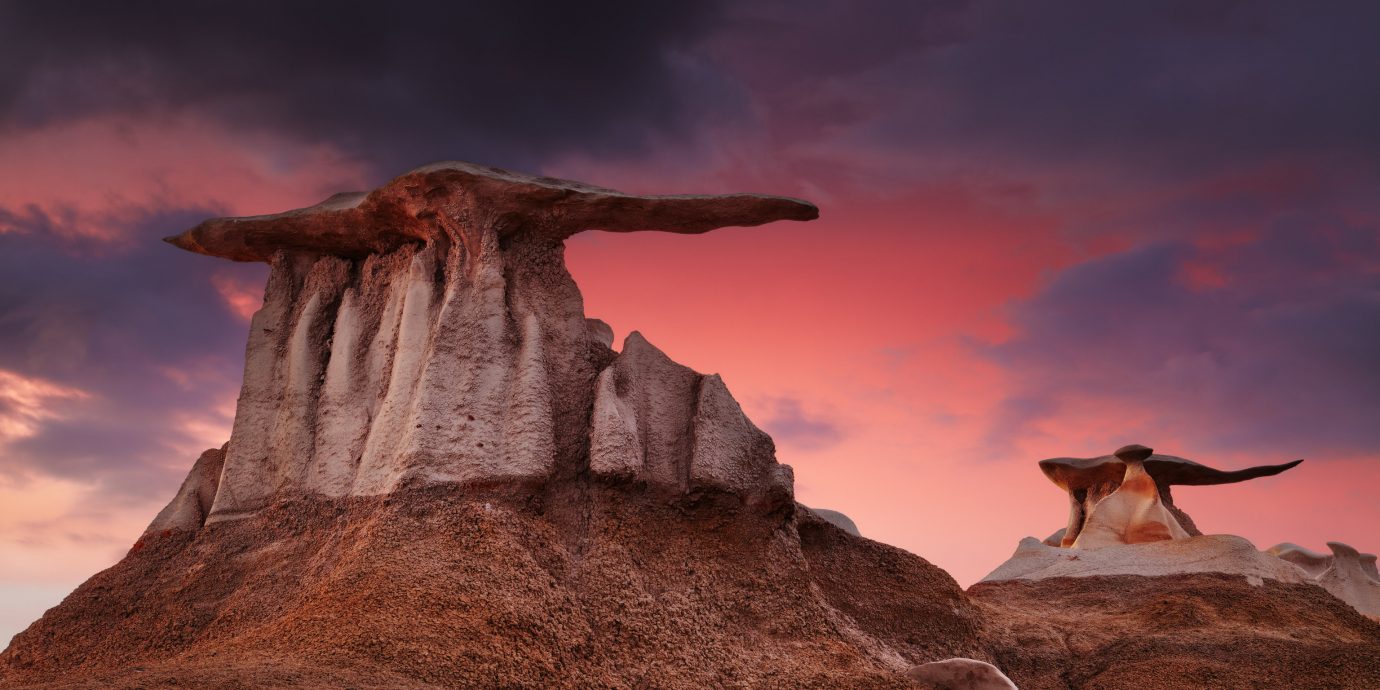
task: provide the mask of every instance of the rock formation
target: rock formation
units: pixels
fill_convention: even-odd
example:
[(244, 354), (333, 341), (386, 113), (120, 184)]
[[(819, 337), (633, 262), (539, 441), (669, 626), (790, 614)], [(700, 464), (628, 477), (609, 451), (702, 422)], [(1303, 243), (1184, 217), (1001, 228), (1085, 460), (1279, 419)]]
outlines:
[(963, 658), (955, 658), (915, 666), (906, 673), (908, 677), (937, 690), (1018, 690), (1016, 685), (996, 667), (986, 662)]
[(1216, 573), (1242, 576), (1256, 585), (1266, 578), (1287, 583), (1306, 583), (1311, 579), (1301, 568), (1259, 550), (1246, 539), (1230, 535), (1210, 535), (1138, 544), (1123, 544), (1083, 550), (1054, 547), (1033, 538), (1022, 539), (1013, 556), (981, 580), (987, 582), (1011, 580), (1036, 580), (1055, 577), (1090, 577), (1116, 575), (1161, 576), (1193, 573)]
[[(333, 497), (379, 495), (412, 484), (538, 480), (585, 471), (626, 477), (678, 492), (706, 486), (789, 499), (790, 470), (773, 462), (770, 440), (748, 422), (718, 377), (703, 377), (673, 362), (634, 332), (619, 354), (610, 349), (608, 325), (585, 319), (581, 297), (563, 262), (564, 239), (586, 230), (701, 233), (718, 227), (815, 218), (814, 206), (794, 199), (744, 194), (716, 196), (634, 196), (568, 181), (531, 177), (465, 163), (442, 163), (411, 171), (369, 194), (340, 194), (316, 206), (275, 215), (211, 220), (167, 241), (183, 249), (232, 260), (267, 262), (272, 267), (263, 307), (251, 322), (243, 386), (218, 485), (197, 489), (214, 495), (207, 522), (246, 517), (281, 495), (310, 493)], [(156, 519), (150, 530), (189, 526), (180, 512), (175, 523)]]
[(1040, 468), (1051, 481), (1068, 493), (1070, 504), (1069, 522), (1059, 539), (1061, 547), (1083, 549), (1185, 538), (1202, 534), (1187, 514), (1174, 505), (1170, 487), (1174, 485), (1212, 485), (1238, 482), (1278, 474), (1299, 464), (1302, 460), (1276, 465), (1254, 467), (1236, 471), (1221, 471), (1179, 457), (1153, 454), (1153, 450), (1144, 446), (1130, 445), (1117, 450), (1113, 455), (1090, 458), (1053, 458), (1040, 461)]
[(1380, 625), (1362, 616), (1363, 608), (1320, 584), (1322, 572), (1352, 573), (1338, 578), (1354, 584), (1363, 562), (1360, 557), (1341, 559), (1355, 566), (1332, 569), (1332, 559), (1288, 544), (1264, 553), (1239, 536), (1199, 534), (1192, 521), (1172, 504), (1170, 484), (1215, 484), (1277, 474), (1298, 463), (1224, 472), (1174, 457), (1154, 455), (1148, 447), (1130, 446), (1104, 458), (1057, 458), (1040, 463), (1047, 477), (1071, 493), (1072, 513), (1069, 526), (1041, 540), (1031, 536), (1021, 541), (1012, 557), (967, 591), (971, 600), (982, 607), (995, 664), (1025, 690), (1076, 688), (1380, 688)]
[(802, 505), (800, 507), (812, 513), (822, 519), (855, 536), (861, 536), (860, 532), (855, 522), (845, 514), (838, 511), (818, 508), (809, 508)]
[(949, 575), (912, 554), (860, 538), (793, 502), (791, 469), (776, 462), (773, 442), (746, 417), (721, 378), (681, 367), (634, 331), (615, 352), (611, 327), (584, 315), (582, 299), (562, 260), (565, 238), (584, 230), (698, 233), (724, 226), (813, 219), (818, 211), (805, 201), (755, 195), (645, 197), (457, 162), (413, 170), (369, 194), (339, 195), (313, 207), (276, 215), (208, 221), (168, 241), (181, 248), (230, 260), (267, 262), (271, 268), (263, 306), (251, 321), (242, 388), (230, 441), (198, 458), (181, 488), (120, 563), (90, 579), (0, 653), (0, 687), (300, 686), (323, 687), (913, 687), (905, 672), (914, 665), (954, 657), (986, 658), (976, 610)]
[(1300, 567), (1316, 583), (1363, 614), (1373, 619), (1380, 620), (1380, 576), (1376, 567), (1377, 555), (1358, 552), (1354, 547), (1338, 542), (1327, 542), (1331, 555), (1322, 554), (1291, 543), (1282, 543), (1271, 548), (1266, 552)]

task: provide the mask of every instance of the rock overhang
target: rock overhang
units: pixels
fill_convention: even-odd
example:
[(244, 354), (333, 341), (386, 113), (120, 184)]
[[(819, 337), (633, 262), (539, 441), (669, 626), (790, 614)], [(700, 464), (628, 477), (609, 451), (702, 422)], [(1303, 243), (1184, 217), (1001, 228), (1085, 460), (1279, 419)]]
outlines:
[(474, 221), (496, 228), (499, 237), (530, 232), (557, 241), (586, 230), (617, 232), (659, 231), (693, 235), (728, 226), (749, 227), (782, 220), (806, 221), (818, 218), (818, 208), (809, 202), (789, 197), (747, 193), (707, 195), (636, 195), (563, 179), (533, 176), (469, 163), (451, 161), (415, 168), (371, 192), (339, 193), (316, 205), (276, 214), (211, 219), (164, 241), (188, 251), (237, 261), (269, 262), (277, 251), (294, 251), (356, 259), (395, 250), (406, 244), (441, 238), (455, 231), (446, 225)]
[(583, 230), (701, 233), (717, 228), (816, 218), (819, 209), (798, 199), (757, 194), (637, 196), (571, 181), (525, 175), (468, 163), (444, 162), (409, 171), (370, 193), (341, 193), (316, 206), (270, 215), (209, 220), (167, 241), (190, 251), (238, 261), (264, 261), (271, 266), (263, 307), (251, 320), (244, 379), (231, 438), (217, 476), (188, 478), (187, 496), (214, 495), (209, 509), (183, 496), (186, 509), (162, 514), (149, 529), (182, 529), (249, 516), (284, 495), (370, 496), (417, 484), (537, 483), (583, 477), (634, 482), (653, 491), (692, 495), (708, 491), (729, 494), (764, 512), (794, 502), (791, 469), (776, 462), (773, 442), (745, 416), (721, 379), (676, 364), (634, 330), (618, 352), (607, 324), (585, 316), (582, 296), (564, 264), (563, 239)]

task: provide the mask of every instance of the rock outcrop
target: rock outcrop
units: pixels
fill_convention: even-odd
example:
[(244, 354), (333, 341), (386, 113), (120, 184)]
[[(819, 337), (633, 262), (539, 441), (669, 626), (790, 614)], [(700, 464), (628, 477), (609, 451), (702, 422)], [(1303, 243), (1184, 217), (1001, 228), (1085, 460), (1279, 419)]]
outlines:
[(181, 489), (119, 564), (93, 577), (0, 652), (1, 687), (661, 687), (913, 687), (904, 674), (914, 665), (954, 657), (987, 658), (976, 610), (947, 573), (904, 551), (860, 538), (794, 503), (790, 468), (776, 462), (773, 441), (747, 418), (721, 378), (678, 365), (634, 330), (615, 352), (612, 328), (585, 315), (580, 294), (563, 263), (563, 240), (580, 230), (704, 232), (717, 227), (814, 218), (818, 211), (805, 201), (754, 195), (648, 197), (449, 162), (413, 171), (368, 194), (339, 195), (318, 206), (278, 215), (209, 221), (168, 241), (197, 253), (272, 266), (262, 309), (252, 318), (243, 383), (230, 442), (198, 458)]
[(1240, 536), (1200, 534), (1189, 518), (1172, 505), (1170, 484), (1218, 484), (1280, 473), (1298, 462), (1226, 473), (1175, 457), (1154, 455), (1148, 447), (1130, 446), (1104, 458), (1059, 458), (1040, 462), (1045, 475), (1070, 493), (1072, 508), (1069, 526), (1044, 539), (1024, 538), (1012, 556), (967, 592), (982, 609), (995, 664), (1024, 690), (1079, 688), (1119, 689), (1162, 688), (1380, 688), (1380, 624), (1359, 614), (1365, 609), (1322, 585), (1322, 573), (1351, 573), (1337, 578), (1353, 584), (1364, 567), (1360, 555), (1335, 558), (1353, 565), (1333, 567), (1334, 559), (1287, 544), (1264, 553)]
[(1338, 542), (1327, 542), (1332, 554), (1322, 554), (1291, 543), (1282, 543), (1269, 549), (1268, 553), (1293, 564), (1304, 570), (1311, 579), (1330, 593), (1372, 619), (1380, 620), (1380, 575), (1376, 569), (1377, 555), (1361, 553), (1349, 545)]
[(1233, 537), (1203, 537), (1169, 496), (1169, 485), (1218, 483), (1277, 473), (1297, 463), (1225, 473), (1135, 446), (1107, 458), (1049, 460), (1041, 468), (1071, 495), (1074, 517), (1052, 547), (1029, 538), (1009, 563), (965, 594), (946, 572), (911, 553), (863, 538), (846, 515), (795, 504), (791, 468), (776, 462), (774, 444), (746, 416), (721, 378), (678, 365), (634, 330), (615, 351), (612, 327), (589, 317), (563, 261), (563, 240), (582, 230), (704, 232), (718, 227), (814, 218), (817, 210), (804, 201), (755, 195), (647, 197), (454, 162), (413, 170), (369, 194), (338, 195), (314, 207), (277, 215), (209, 221), (169, 241), (192, 252), (271, 265), (264, 305), (251, 322), (243, 383), (230, 442), (199, 457), (175, 496), (119, 563), (88, 580), (0, 651), (0, 688), (307, 687), (699, 688), (704, 687), (1025, 688), (1380, 687), (1380, 627), (1327, 592), (1365, 592), (1366, 560), (1340, 548), (1317, 576)]
[(1260, 584), (1265, 578), (1287, 583), (1303, 583), (1310, 580), (1308, 574), (1299, 567), (1256, 549), (1247, 539), (1230, 535), (1211, 535), (1139, 544), (1125, 544), (1085, 550), (1052, 547), (1034, 538), (1027, 538), (1021, 541), (1012, 557), (984, 578), (983, 582), (1014, 580), (1036, 580), (1060, 577), (1093, 577), (1117, 575), (1161, 576), (1197, 573), (1215, 573), (1242, 576), (1254, 584)]
[(1052, 482), (1068, 493), (1070, 505), (1069, 521), (1060, 538), (1059, 546), (1080, 549), (1188, 538), (1202, 534), (1189, 516), (1174, 504), (1170, 488), (1174, 485), (1210, 485), (1232, 483), (1278, 474), (1298, 465), (1302, 460), (1276, 465), (1254, 467), (1236, 471), (1221, 471), (1179, 457), (1153, 454), (1152, 448), (1131, 444), (1118, 450), (1112, 455), (1093, 458), (1053, 458), (1040, 461), (1039, 467)]
[(955, 658), (915, 666), (907, 672), (906, 676), (934, 690), (1018, 690), (1017, 686), (995, 666), (985, 662), (963, 658)]
[(860, 532), (855, 522), (845, 514), (841, 512), (833, 510), (817, 508), (808, 508), (802, 505), (800, 507), (812, 513), (822, 519), (855, 536), (861, 536)]
[(272, 267), (263, 307), (251, 322), (243, 388), (207, 522), (247, 517), (281, 496), (304, 493), (333, 497), (381, 495), (405, 486), (455, 482), (539, 481), (586, 471), (628, 477), (677, 493), (701, 486), (731, 490), (753, 500), (789, 500), (790, 471), (774, 462), (771, 440), (745, 418), (720, 379), (697, 374), (671, 361), (635, 332), (617, 353), (607, 324), (585, 318), (581, 295), (563, 263), (563, 240), (583, 230), (701, 233), (718, 227), (815, 218), (818, 210), (804, 201), (763, 195), (633, 196), (569, 181), (533, 177), (465, 163), (441, 163), (409, 172), (371, 193), (338, 195), (316, 206), (275, 215), (211, 220), (167, 241), (181, 248), (230, 260), (267, 262)]

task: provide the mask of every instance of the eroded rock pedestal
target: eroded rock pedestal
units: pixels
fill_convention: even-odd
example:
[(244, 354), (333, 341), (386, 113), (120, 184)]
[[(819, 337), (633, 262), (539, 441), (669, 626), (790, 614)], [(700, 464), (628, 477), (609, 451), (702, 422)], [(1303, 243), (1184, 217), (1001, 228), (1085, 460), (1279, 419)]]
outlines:
[(0, 653), (0, 685), (244, 687), (911, 687), (908, 668), (951, 657), (990, 658), (979, 642), (980, 619), (951, 577), (913, 554), (856, 537), (793, 503), (791, 469), (776, 462), (773, 442), (746, 417), (721, 379), (682, 367), (633, 331), (616, 351), (610, 326), (585, 316), (581, 297), (563, 262), (564, 239), (583, 230), (699, 233), (719, 227), (815, 218), (816, 208), (800, 200), (754, 195), (645, 197), (458, 163), (415, 170), (368, 194), (339, 195), (315, 207), (273, 216), (212, 220), (168, 241), (197, 253), (272, 266), (263, 306), (251, 322), (243, 384), (230, 443), (199, 458), (178, 493), (119, 564), (86, 582)]
[(187, 250), (239, 261), (264, 261), (272, 266), (263, 308), (252, 317), (242, 389), (232, 435), (215, 486), (189, 485), (184, 490), (215, 496), (209, 510), (166, 511), (149, 529), (195, 529), (205, 522), (246, 517), (280, 496), (302, 493), (333, 497), (383, 495), (404, 486), (565, 479), (583, 472), (627, 478), (678, 494), (704, 487), (727, 490), (751, 501), (790, 501), (790, 469), (775, 463), (771, 440), (748, 421), (720, 379), (678, 366), (634, 331), (616, 353), (608, 325), (585, 317), (581, 295), (563, 263), (564, 239), (585, 230), (699, 233), (719, 227), (816, 218), (817, 210), (805, 201), (757, 195), (641, 197), (567, 181), (532, 177), (463, 163), (444, 163), (413, 171), (368, 194), (339, 195), (317, 206), (277, 215), (212, 220), (168, 241)]
[(1090, 458), (1053, 458), (1040, 461), (1039, 467), (1051, 481), (1069, 494), (1070, 514), (1068, 526), (1045, 541), (1051, 545), (1079, 549), (1187, 538), (1202, 534), (1189, 516), (1174, 504), (1171, 489), (1172, 485), (1218, 485), (1275, 475), (1299, 465), (1302, 460), (1276, 465), (1259, 466), (1236, 471), (1222, 471), (1179, 457), (1154, 454), (1152, 449), (1141, 445), (1130, 445), (1117, 450), (1113, 455)]
[[(1203, 534), (1173, 502), (1169, 486), (1219, 484), (1281, 473), (1299, 462), (1226, 472), (1171, 456), (1157, 455), (1144, 446), (1129, 446), (1100, 458), (1054, 458), (1039, 464), (1051, 481), (1070, 493), (1070, 525), (1042, 541), (1031, 536), (1021, 541), (1012, 557), (967, 591), (971, 599), (982, 607), (988, 625), (986, 636), (1000, 667), (1023, 688), (1291, 688), (1380, 687), (1380, 626), (1363, 616), (1354, 593), (1361, 578), (1339, 572), (1363, 574), (1362, 559), (1338, 557), (1335, 570), (1331, 558), (1285, 545), (1264, 553), (1243, 537)], [(1322, 572), (1333, 573), (1334, 585), (1345, 579), (1351, 586), (1319, 587)], [(1313, 575), (1298, 564), (1307, 561), (1318, 573)]]

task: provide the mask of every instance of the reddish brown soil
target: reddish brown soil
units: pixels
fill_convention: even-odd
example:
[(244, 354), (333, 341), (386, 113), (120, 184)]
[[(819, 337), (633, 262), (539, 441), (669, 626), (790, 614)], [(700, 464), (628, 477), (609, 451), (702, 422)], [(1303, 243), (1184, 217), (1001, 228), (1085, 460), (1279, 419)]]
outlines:
[(981, 657), (978, 613), (947, 574), (912, 554), (849, 535), (787, 506), (751, 510), (722, 495), (665, 501), (632, 489), (569, 486), (559, 490), (426, 488), (377, 499), (305, 500), (279, 503), (255, 518), (212, 525), (198, 532), (150, 535), (121, 562), (94, 577), (22, 634), (0, 657), (0, 687), (503, 687), (507, 688), (912, 687), (901, 674), (908, 665), (959, 655)]
[(1116, 576), (980, 583), (967, 591), (989, 622), (986, 637), (996, 663), (1023, 690), (1098, 688), (1107, 690), (1249, 688), (1374, 690), (1380, 687), (1380, 626), (1315, 585), (1270, 582), (1255, 587), (1239, 576), (1200, 574), (1165, 577)]

